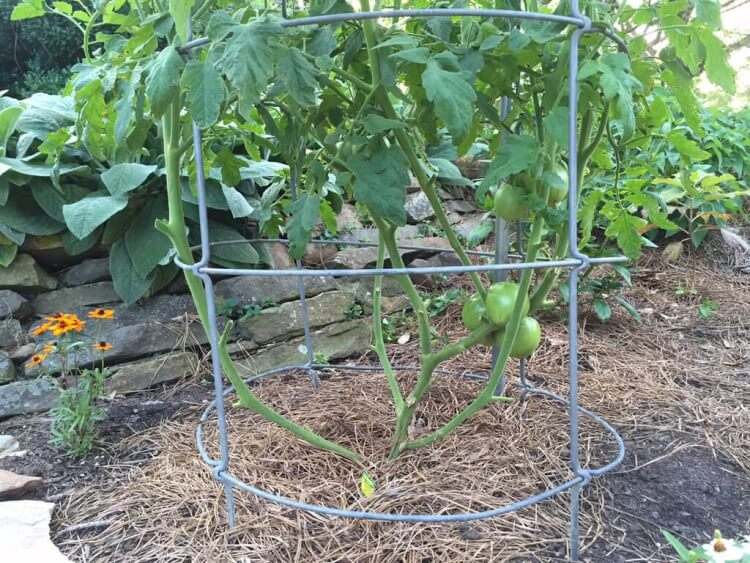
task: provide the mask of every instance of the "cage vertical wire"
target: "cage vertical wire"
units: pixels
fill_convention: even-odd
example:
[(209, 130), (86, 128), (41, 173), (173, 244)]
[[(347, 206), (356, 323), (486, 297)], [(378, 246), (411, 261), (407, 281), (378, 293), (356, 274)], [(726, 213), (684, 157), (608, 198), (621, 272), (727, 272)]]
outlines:
[[(567, 226), (569, 254), (563, 259), (529, 262), (509, 263), (503, 251), (470, 253), (492, 259), (493, 263), (456, 266), (320, 270), (304, 269), (298, 260), (293, 269), (277, 270), (222, 268), (210, 266), (211, 247), (215, 245), (209, 238), (205, 179), (203, 170), (202, 131), (193, 121), (193, 137), (199, 219), (200, 243), (195, 249), (201, 256), (191, 265), (174, 260), (180, 268), (197, 276), (205, 286), (215, 399), (202, 413), (196, 431), (197, 448), (202, 458), (211, 468), (214, 479), (222, 484), (225, 492), (228, 526), (235, 526), (234, 489), (245, 491), (265, 500), (295, 509), (331, 516), (379, 521), (424, 523), (461, 522), (484, 519), (517, 511), (569, 491), (570, 501), (569, 553), (572, 560), (577, 560), (579, 553), (579, 531), (578, 526), (581, 490), (594, 478), (611, 470), (621, 463), (625, 451), (624, 442), (616, 430), (600, 416), (578, 405), (578, 328), (577, 287), (580, 273), (593, 265), (627, 261), (621, 256), (590, 258), (579, 250), (577, 236), (577, 194), (575, 189), (568, 189)], [(526, 363), (521, 359), (518, 385), (524, 395), (546, 398), (566, 408), (569, 414), (570, 467), (574, 478), (510, 504), (483, 511), (443, 514), (417, 513), (390, 513), (346, 509), (303, 502), (270, 492), (243, 481), (231, 473), (225, 401), (234, 388), (224, 384), (219, 355), (219, 342), (213, 276), (293, 277), (297, 279), (304, 332), (306, 359), (302, 364), (284, 366), (259, 373), (247, 379), (248, 383), (298, 370), (307, 372), (314, 387), (321, 384), (316, 371), (330, 366), (345, 371), (375, 371), (382, 368), (372, 365), (331, 365), (315, 363), (314, 347), (305, 298), (305, 277), (323, 277), (338, 278), (430, 274), (460, 275), (470, 272), (488, 272), (494, 278), (502, 277), (512, 270), (568, 268), (568, 398), (534, 386), (528, 381)], [(568, 186), (577, 186), (577, 160), (578, 51), (581, 38), (585, 33), (598, 32), (617, 39), (601, 29), (594, 29), (589, 18), (580, 12), (578, 0), (572, 0), (570, 15), (549, 14), (499, 9), (411, 9), (331, 14), (281, 20), (282, 28), (316, 26), (371, 19), (451, 17), (505, 18), (566, 24), (574, 28), (569, 40), (568, 97)], [(581, 415), (593, 421), (609, 434), (616, 447), (616, 452), (607, 464), (595, 468), (583, 467), (579, 455), (579, 419)], [(203, 426), (215, 417), (218, 433), (218, 458), (212, 457), (205, 446)], [(206, 45), (207, 38), (190, 39), (181, 49), (186, 53)], [(507, 240), (507, 226), (498, 219), (495, 224), (497, 241)], [(291, 196), (296, 196), (297, 178), (292, 177), (290, 186)], [(347, 241), (326, 240), (322, 243), (353, 244)], [(410, 370), (415, 366), (392, 366), (397, 370)], [(471, 378), (486, 379), (487, 374), (472, 374)], [(445, 250), (410, 246), (419, 249), (449, 252)], [(357, 246), (369, 246), (361, 241)]]

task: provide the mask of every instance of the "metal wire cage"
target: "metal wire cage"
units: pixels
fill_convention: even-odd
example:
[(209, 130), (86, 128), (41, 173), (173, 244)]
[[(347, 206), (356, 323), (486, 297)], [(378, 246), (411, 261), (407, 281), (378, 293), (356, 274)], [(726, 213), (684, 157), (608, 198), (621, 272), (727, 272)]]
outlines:
[[(462, 266), (420, 267), (332, 270), (304, 269), (298, 261), (294, 269), (276, 270), (220, 268), (209, 266), (212, 244), (209, 238), (205, 180), (203, 166), (201, 129), (193, 122), (193, 135), (200, 232), (199, 259), (192, 265), (175, 260), (178, 266), (200, 278), (205, 286), (209, 325), (207, 329), (210, 342), (215, 399), (202, 414), (196, 432), (197, 446), (202, 459), (211, 467), (213, 476), (224, 488), (229, 526), (235, 526), (234, 493), (237, 488), (271, 502), (292, 508), (331, 516), (393, 522), (461, 522), (484, 519), (513, 512), (551, 498), (566, 491), (570, 491), (570, 558), (577, 561), (579, 552), (579, 510), (581, 489), (593, 479), (615, 468), (623, 459), (625, 450), (622, 438), (606, 420), (578, 404), (578, 282), (580, 273), (593, 265), (626, 261), (625, 257), (591, 258), (579, 251), (577, 236), (577, 192), (569, 189), (567, 215), (568, 257), (557, 260), (511, 263), (507, 261), (507, 227), (501, 219), (496, 221), (496, 251), (492, 253), (473, 253), (492, 258), (492, 263)], [(385, 276), (409, 274), (464, 274), (468, 272), (488, 272), (497, 280), (511, 270), (563, 268), (569, 270), (568, 287), (568, 398), (534, 386), (527, 379), (525, 362), (521, 360), (519, 386), (524, 395), (549, 399), (566, 409), (569, 414), (570, 467), (574, 476), (565, 482), (510, 504), (483, 511), (443, 514), (415, 513), (389, 513), (347, 509), (304, 502), (273, 493), (243, 481), (231, 473), (225, 406), (226, 397), (233, 392), (233, 387), (225, 385), (219, 359), (217, 317), (213, 280), (214, 276), (296, 277), (305, 336), (306, 362), (282, 367), (260, 373), (248, 379), (248, 383), (302, 369), (310, 375), (313, 385), (319, 385), (317, 370), (333, 366), (342, 371), (366, 372), (381, 369), (376, 366), (351, 365), (331, 366), (314, 362), (315, 354), (305, 300), (305, 277), (324, 276), (334, 278)], [(502, 18), (559, 23), (574, 27), (569, 40), (570, 46), (568, 92), (569, 103), (568, 126), (568, 186), (577, 186), (577, 163), (578, 49), (583, 34), (603, 31), (592, 27), (591, 20), (579, 11), (578, 0), (571, 0), (570, 15), (548, 14), (498, 9), (412, 9), (332, 14), (281, 20), (282, 27), (318, 26), (358, 20), (439, 17), (463, 17)], [(579, 456), (579, 416), (588, 417), (610, 435), (616, 447), (616, 453), (607, 464), (595, 468), (582, 466)], [(204, 426), (214, 416), (218, 429), (218, 458), (211, 457), (204, 442)], [(204, 38), (187, 41), (184, 48), (189, 50), (199, 48), (208, 42)], [(486, 380), (487, 374), (475, 374), (468, 377)], [(352, 244), (345, 241), (326, 240), (326, 243)], [(413, 366), (393, 366), (397, 370), (413, 369)], [(292, 182), (292, 198), (296, 190)]]

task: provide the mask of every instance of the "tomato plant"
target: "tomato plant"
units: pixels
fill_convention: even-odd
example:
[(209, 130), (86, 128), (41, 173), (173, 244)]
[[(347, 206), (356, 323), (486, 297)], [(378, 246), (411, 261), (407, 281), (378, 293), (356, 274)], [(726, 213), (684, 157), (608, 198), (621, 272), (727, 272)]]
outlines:
[[(712, 0), (660, 0), (642, 7), (612, 9), (597, 2), (582, 2), (582, 10), (605, 35), (587, 34), (580, 45), (578, 185), (568, 186), (563, 171), (569, 159), (567, 135), (569, 38), (572, 30), (562, 23), (445, 17), (381, 21), (365, 20), (299, 28), (286, 26), (266, 3), (234, 4), (225, 0), (151, 2), (99, 0), (83, 30), (86, 58), (69, 85), (74, 104), (75, 130), (50, 134), (18, 168), (43, 157), (59, 168), (46, 174), (56, 178), (75, 173), (60, 164), (69, 146), (85, 147), (108, 191), (91, 193), (77, 204), (90, 211), (79, 215), (72, 233), (81, 239), (129, 204), (124, 196), (152, 176), (154, 190), (167, 201), (151, 218), (182, 263), (193, 264), (195, 178), (200, 173), (212, 180), (206, 197), (245, 217), (255, 214), (262, 233), (281, 231), (289, 238), (291, 256), (300, 257), (319, 223), (329, 226), (344, 199), (356, 200), (379, 230), (378, 265), (405, 266), (397, 247), (397, 230), (406, 224), (406, 189), (412, 175), (432, 208), (437, 225), (463, 265), (470, 261), (444, 210), (437, 189), (440, 179), (471, 186), (450, 161), (482, 152), (490, 162), (485, 176), (476, 186), (475, 199), (488, 210), (499, 200), (498, 214), (529, 219), (525, 259), (567, 256), (568, 240), (561, 201), (573, 189), (579, 194), (593, 163), (602, 159), (603, 141), (620, 148), (649, 127), (659, 106), (661, 85), (673, 89), (690, 128), (696, 124), (692, 79), (705, 69), (709, 79), (729, 90), (734, 78), (717, 35), (717, 4)], [(493, 400), (510, 355), (527, 356), (539, 343), (541, 327), (527, 315), (537, 311), (557, 282), (557, 270), (538, 275), (526, 268), (517, 281), (487, 288), (478, 273), (469, 273), (475, 295), (467, 313), (470, 334), (447, 345), (434, 341), (427, 304), (407, 275), (397, 279), (411, 303), (419, 329), (420, 368), (412, 389), (400, 387), (385, 349), (381, 305), (382, 279), (375, 277), (373, 292), (373, 343), (388, 381), (396, 416), (390, 457), (439, 441)], [(500, 353), (490, 377), (475, 399), (440, 427), (413, 439), (407, 429), (440, 364), (488, 340), (501, 328)], [(260, 401), (239, 376), (226, 346), (232, 325), (228, 322), (219, 344), (222, 369), (236, 389), (240, 405), (253, 410), (311, 444), (358, 462), (359, 454), (294, 423)], [(623, 205), (611, 215), (608, 230), (627, 253), (640, 246), (644, 220)], [(474, 0), (461, 6), (568, 12), (565, 0), (553, 9), (531, 0)], [(249, 170), (263, 162), (281, 163), (289, 170), (277, 183), (259, 183)], [(353, 11), (344, 0), (315, 0), (300, 13), (318, 15)], [(202, 322), (208, 324), (206, 298), (202, 282), (188, 271), (186, 279)], [(652, 26), (663, 29), (669, 48), (656, 53), (637, 33)], [(193, 122), (203, 130), (204, 162), (196, 162), (192, 154)], [(582, 229), (590, 232), (599, 201), (583, 208)], [(677, 131), (670, 142), (689, 151), (687, 134)], [(22, 12), (33, 16), (43, 0), (25, 0)], [(508, 99), (512, 111), (501, 114), (497, 108)], [(478, 322), (483, 302), (489, 323)], [(371, 10), (370, 0), (360, 0), (361, 10)], [(193, 34), (204, 38), (187, 48)]]

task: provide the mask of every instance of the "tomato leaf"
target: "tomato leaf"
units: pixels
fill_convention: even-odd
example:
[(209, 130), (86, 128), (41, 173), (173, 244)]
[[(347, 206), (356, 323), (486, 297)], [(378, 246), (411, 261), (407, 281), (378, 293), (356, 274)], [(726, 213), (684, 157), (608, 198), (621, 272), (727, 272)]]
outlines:
[(480, 186), (480, 190), (477, 195), (479, 202), (489, 187), (497, 184), (502, 180), (513, 174), (529, 169), (536, 160), (539, 153), (539, 147), (537, 141), (534, 137), (526, 135), (509, 135), (503, 138), (501, 146), (496, 156), (490, 164), (485, 177)]
[(598, 298), (593, 300), (593, 308), (596, 315), (601, 321), (606, 321), (610, 319), (612, 314), (611, 308), (607, 302), (602, 299)]
[(469, 131), (472, 120), (476, 95), (473, 87), (465, 78), (463, 73), (445, 70), (434, 56), (428, 62), (425, 70), (422, 75), (422, 84), (425, 89), (428, 100), (434, 104), (436, 114), (446, 125), (453, 138), (457, 142), (464, 138)]
[(292, 47), (282, 50), (278, 63), (278, 73), (282, 82), (286, 86), (286, 91), (300, 106), (307, 107), (317, 104), (316, 91), (318, 86), (315, 68), (298, 48)]
[(289, 249), (290, 254), (293, 258), (298, 259), (304, 255), (306, 246), (309, 241), (312, 230), (317, 224), (320, 218), (320, 199), (319, 195), (301, 194), (298, 199), (291, 204), (290, 209), (290, 218), (288, 222), (287, 229), (290, 242)]
[(193, 119), (199, 127), (204, 128), (210, 127), (217, 122), (222, 104), (225, 96), (225, 91), (222, 76), (211, 62), (192, 60), (185, 66), (180, 83), (187, 93), (187, 103)]
[(406, 188), (410, 180), (406, 160), (400, 150), (394, 146), (387, 148), (381, 145), (377, 151), (367, 158), (358, 155), (351, 159), (350, 166), (355, 175), (354, 190), (356, 199), (367, 207), (372, 214), (387, 220), (396, 225), (406, 225), (406, 214), (405, 210)]
[(156, 58), (151, 65), (146, 83), (146, 94), (151, 106), (151, 114), (158, 119), (163, 115), (170, 103), (174, 101), (179, 95), (180, 74), (184, 65), (182, 58), (175, 47), (171, 45), (163, 50)]

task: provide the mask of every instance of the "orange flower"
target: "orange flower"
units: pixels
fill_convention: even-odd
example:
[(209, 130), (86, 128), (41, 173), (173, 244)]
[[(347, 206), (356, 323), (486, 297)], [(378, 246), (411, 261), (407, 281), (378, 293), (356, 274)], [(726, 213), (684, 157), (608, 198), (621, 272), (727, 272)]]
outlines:
[(61, 336), (73, 331), (81, 333), (84, 330), (86, 322), (79, 319), (77, 316), (74, 315), (71, 317), (62, 318), (52, 323), (50, 330), (54, 336)]
[(26, 367), (30, 367), (29, 368), (37, 366), (43, 363), (46, 358), (46, 354), (42, 353), (39, 353), (32, 355), (28, 362), (26, 363)]
[(112, 320), (114, 317), (114, 309), (97, 308), (88, 312), (87, 316), (92, 319), (105, 320)]
[(36, 337), (40, 336), (51, 330), (52, 326), (51, 322), (47, 321), (38, 326), (31, 330), (31, 334)]
[(112, 344), (104, 341), (98, 341), (94, 346), (95, 350), (102, 352), (108, 351), (109, 350), (113, 348)]
[(41, 353), (46, 356), (56, 351), (56, 344), (54, 343), (46, 343), (43, 347)]

